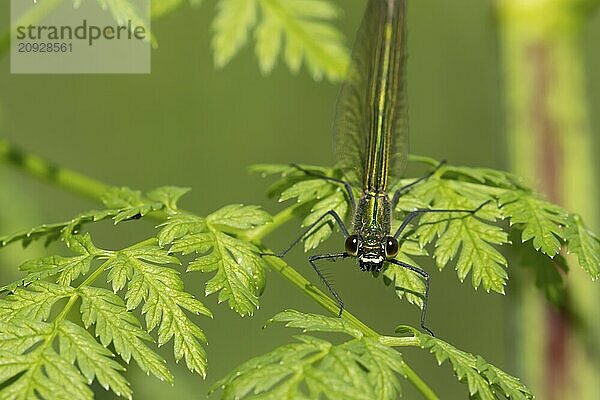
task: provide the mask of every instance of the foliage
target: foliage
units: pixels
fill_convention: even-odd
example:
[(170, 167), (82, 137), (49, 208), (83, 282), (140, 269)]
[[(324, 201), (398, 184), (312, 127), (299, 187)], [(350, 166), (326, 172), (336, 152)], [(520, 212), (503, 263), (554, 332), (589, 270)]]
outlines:
[[(599, 276), (600, 241), (581, 221), (579, 217), (546, 200), (539, 194), (523, 186), (515, 176), (509, 173), (482, 168), (461, 167), (441, 165), (432, 176), (401, 196), (396, 211), (394, 226), (398, 225), (407, 214), (417, 209), (471, 210), (476, 212), (445, 212), (425, 213), (416, 224), (412, 224), (402, 236), (404, 240), (397, 258), (412, 265), (418, 265), (413, 256), (427, 255), (429, 249), (440, 271), (448, 265), (453, 265), (461, 282), (471, 273), (471, 281), (474, 288), (481, 286), (487, 291), (503, 292), (508, 279), (506, 256), (499, 250), (509, 242), (509, 233), (514, 232), (520, 236), (522, 242), (533, 246), (532, 250), (543, 253), (550, 259), (555, 258), (562, 245), (578, 256), (581, 267), (595, 279)], [(251, 170), (265, 175), (276, 174), (282, 176), (269, 188), (269, 195), (282, 201), (294, 199), (302, 206), (302, 226), (308, 226), (330, 209), (334, 209), (342, 218), (348, 217), (349, 201), (341, 185), (305, 173), (286, 165), (256, 165)], [(398, 266), (388, 266), (383, 275), (387, 284), (394, 282), (399, 297), (405, 296), (412, 303), (422, 307), (423, 282), (413, 274)], [(329, 237), (336, 228), (333, 218), (327, 218), (303, 238), (305, 250), (312, 249)], [(342, 179), (340, 170), (311, 166), (301, 166), (315, 173)], [(440, 165), (436, 160), (418, 157), (417, 160), (431, 166)], [(543, 290), (548, 293), (551, 280), (538, 280)], [(397, 183), (396, 189), (413, 181), (407, 179)], [(502, 224), (502, 220), (508, 220), (509, 226)]]
[(339, 10), (326, 0), (219, 0), (218, 5), (218, 12), (213, 24), (214, 37), (213, 44), (216, 65), (222, 68), (248, 41), (250, 33), (253, 29), (256, 43), (255, 51), (261, 71), (266, 74), (272, 71), (281, 52), (286, 64), (293, 73), (297, 73), (304, 62), (312, 77), (317, 80), (325, 76), (331, 80), (338, 80), (344, 75), (347, 63), (347, 51), (342, 43), (343, 39), (340, 33), (330, 25), (330, 21), (339, 16)]
[(459, 381), (468, 384), (469, 397), (485, 400), (495, 400), (502, 396), (515, 400), (526, 400), (534, 398), (533, 394), (516, 378), (504, 372), (495, 366), (488, 363), (480, 356), (476, 356), (458, 349), (440, 339), (424, 334), (413, 328), (406, 326), (397, 327), (397, 332), (410, 332), (418, 339), (422, 348), (427, 349), (434, 354), (439, 365), (442, 365), (445, 361), (449, 361)]
[[(401, 394), (401, 377), (406, 377), (410, 370), (399, 352), (384, 344), (377, 338), (364, 335), (339, 319), (287, 310), (275, 316), (270, 322), (284, 322), (288, 326), (315, 332), (338, 332), (347, 334), (352, 338), (339, 344), (307, 335), (296, 336), (297, 342), (284, 345), (266, 354), (247, 361), (214, 385), (212, 391), (223, 389), (223, 399), (241, 399), (245, 398), (262, 399), (300, 398), (357, 399), (397, 399)], [(459, 380), (468, 384), (470, 395), (482, 399), (498, 399), (500, 395), (513, 400), (533, 399), (533, 395), (518, 380), (478, 357), (457, 349), (443, 341), (421, 333), (409, 327), (422, 347), (434, 353), (440, 364), (448, 358), (451, 362)]]
[(264, 262), (257, 247), (250, 243), (238, 239), (226, 233), (247, 230), (269, 223), (271, 219), (267, 213), (253, 206), (232, 205), (223, 208), (211, 214), (206, 218), (189, 215), (176, 215), (171, 217), (164, 223), (158, 237), (160, 246), (170, 245), (169, 252), (185, 255), (194, 253), (198, 255), (188, 266), (188, 271), (217, 272), (206, 284), (206, 295), (219, 292), (219, 302), (227, 301), (230, 307), (241, 315), (252, 315), (254, 309), (259, 307), (258, 296), (262, 293), (265, 283)]
[[(291, 72), (297, 74), (304, 65), (312, 78), (318, 80), (325, 78), (331, 81), (339, 81), (345, 76), (349, 57), (344, 37), (332, 23), (342, 12), (328, 0), (217, 0), (216, 5), (216, 15), (212, 24), (212, 43), (215, 65), (220, 68), (224, 67), (244, 48), (252, 36), (255, 42), (254, 51), (261, 71), (265, 76), (273, 71), (280, 56)], [(136, 26), (144, 26), (149, 32), (149, 27), (137, 4), (130, 0), (95, 0), (120, 25), (125, 25), (128, 20)], [(163, 18), (186, 4), (197, 9), (203, 4), (204, 0), (151, 0), (150, 15), (152, 19)], [(159, 39), (152, 32), (150, 39), (153, 46), (158, 46)], [(80, 7), (84, 0), (72, 0), (74, 8)], [(3, 42), (10, 36), (8, 31), (2, 36)], [(6, 43), (2, 43), (0, 52), (7, 50)]]
[[(119, 396), (131, 399), (133, 391), (123, 373), (132, 358), (141, 370), (171, 384), (174, 377), (155, 347), (173, 342), (173, 360), (184, 359), (189, 370), (205, 378), (207, 361), (204, 345), (206, 338), (194, 315), (212, 316), (212, 312), (185, 289), (178, 268), (185, 259), (187, 272), (209, 273), (204, 294), (218, 293), (218, 299), (242, 316), (253, 315), (265, 286), (267, 259), (262, 238), (295, 215), (302, 217), (302, 226), (310, 225), (331, 208), (347, 219), (350, 211), (349, 197), (342, 186), (320, 178), (318, 174), (344, 178), (337, 169), (303, 166), (318, 176), (308, 175), (291, 166), (263, 165), (252, 169), (265, 175), (279, 173), (282, 177), (270, 187), (269, 193), (283, 201), (293, 199), (298, 202), (273, 218), (257, 206), (231, 204), (203, 217), (178, 209), (177, 202), (189, 189), (166, 186), (144, 193), (126, 188), (108, 188), (100, 198), (106, 209), (86, 211), (63, 223), (47, 224), (0, 238), (1, 246), (20, 241), (25, 246), (36, 240), (64, 243), (69, 254), (53, 254), (24, 262), (20, 267), (26, 276), (1, 288), (4, 295), (0, 300), (0, 398), (94, 398), (89, 385), (94, 381)], [(554, 265), (567, 272), (566, 261), (557, 253), (561, 246), (576, 254), (582, 267), (597, 279), (600, 242), (578, 218), (522, 186), (514, 176), (493, 170), (447, 166), (438, 167), (433, 175), (402, 196), (396, 210), (394, 227), (415, 208), (470, 210), (426, 214), (409, 225), (401, 237), (399, 260), (417, 266), (418, 258), (432, 254), (440, 269), (453, 263), (461, 280), (471, 273), (473, 286), (501, 292), (508, 278), (505, 256), (498, 249), (509, 242), (508, 235), (520, 237), (523, 246), (546, 261), (534, 258), (538, 284), (551, 299), (559, 299), (563, 282)], [(426, 398), (436, 398), (392, 346), (417, 346), (432, 351), (440, 363), (449, 360), (460, 382), (466, 383), (471, 397), (483, 399), (531, 399), (529, 391), (516, 379), (476, 356), (462, 351), (441, 340), (405, 327), (410, 336), (380, 336), (346, 311), (341, 319), (286, 310), (270, 320), (310, 332), (349, 335), (349, 339), (339, 343), (305, 334), (271, 352), (244, 363), (214, 386), (213, 391), (223, 389), (223, 398), (362, 398), (395, 399), (402, 394), (402, 377), (411, 381)], [(107, 220), (117, 223), (153, 218), (160, 221), (154, 236), (115, 251), (94, 244), (88, 225)], [(420, 277), (399, 266), (390, 265), (382, 272), (384, 283), (394, 286), (399, 296), (420, 307), (423, 303), (424, 284)], [(325, 307), (330, 300), (280, 259), (272, 268)], [(335, 231), (333, 220), (325, 220), (304, 237), (305, 250), (315, 248)], [(419, 158), (432, 167), (438, 164), (435, 160)], [(413, 181), (408, 179), (398, 182), (397, 187)], [(337, 310), (333, 302), (328, 309)]]
[[(43, 398), (93, 398), (87, 385), (95, 379), (103, 386), (119, 396), (131, 398), (132, 391), (122, 374), (125, 368), (108, 348), (111, 343), (116, 354), (127, 364), (133, 358), (142, 371), (172, 383), (173, 378), (163, 359), (146, 343), (155, 343), (161, 346), (173, 340), (173, 355), (175, 360), (184, 359), (189, 370), (205, 377), (207, 362), (202, 343), (207, 341), (204, 332), (187, 313), (212, 317), (212, 312), (185, 290), (179, 272), (170, 266), (178, 266), (181, 262), (161, 245), (170, 244), (173, 252), (202, 251), (197, 240), (203, 232), (209, 235), (211, 254), (220, 252), (218, 260), (211, 256), (211, 262), (202, 261), (204, 254), (188, 266), (190, 270), (220, 270), (207, 284), (207, 294), (222, 289), (221, 299), (231, 295), (230, 303), (241, 313), (251, 311), (251, 306), (257, 305), (258, 277), (264, 282), (261, 259), (255, 253), (255, 248), (223, 233), (228, 229), (246, 230), (268, 222), (271, 217), (256, 207), (236, 205), (222, 208), (204, 219), (184, 215), (177, 210), (176, 202), (188, 189), (174, 187), (162, 187), (144, 194), (124, 188), (112, 188), (106, 192), (102, 200), (108, 209), (83, 213), (67, 222), (42, 226), (1, 238), (2, 246), (19, 240), (28, 245), (32, 240), (46, 238), (46, 244), (58, 238), (73, 254), (69, 256), (56, 255), (30, 260), (22, 264), (20, 269), (26, 273), (24, 278), (1, 289), (9, 294), (0, 300), (0, 351), (2, 355), (0, 378), (3, 383), (0, 398), (34, 398), (37, 394)], [(149, 213), (162, 213), (170, 216), (157, 236), (123, 249), (113, 251), (99, 248), (93, 244), (90, 234), (81, 232), (84, 225), (110, 218), (116, 223), (141, 218)], [(239, 270), (241, 266), (251, 268), (254, 274), (246, 287)], [(101, 287), (93, 286), (102, 275), (112, 287), (112, 292)], [(79, 318), (72, 318), (69, 313), (77, 301), (81, 302)], [(219, 274), (226, 274), (232, 287), (220, 287)], [(89, 327), (94, 327), (95, 337), (88, 332)], [(138, 318), (140, 314), (145, 317), (143, 325)], [(242, 298), (242, 294), (250, 296), (252, 301)]]

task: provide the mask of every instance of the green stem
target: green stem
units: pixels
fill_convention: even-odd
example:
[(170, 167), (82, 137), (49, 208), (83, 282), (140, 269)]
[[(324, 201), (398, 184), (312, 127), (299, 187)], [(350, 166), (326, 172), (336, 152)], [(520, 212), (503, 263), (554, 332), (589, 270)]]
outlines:
[[(48, 347), (54, 340), (56, 336), (58, 327), (62, 321), (66, 318), (69, 312), (79, 298), (79, 294), (76, 292), (71, 295), (67, 303), (60, 312), (57, 316), (54, 321), (54, 330), (52, 334), (48, 337), (46, 339), (44, 343), (44, 347)], [(104, 262), (77, 287), (77, 289), (82, 287), (87, 286), (94, 282), (106, 269), (107, 262)]]
[[(600, 197), (598, 186), (599, 176), (595, 166), (594, 133), (590, 126), (586, 90), (585, 62), (582, 44), (582, 34), (592, 9), (599, 4), (598, 0), (540, 0), (533, 2), (514, 0), (497, 1), (500, 40), (505, 81), (506, 120), (508, 152), (512, 171), (537, 184), (537, 188), (554, 202), (583, 215), (588, 222), (599, 224), (598, 204)], [(586, 342), (598, 343), (600, 339), (600, 323), (594, 318), (600, 298), (596, 287), (577, 269), (569, 271), (568, 294), (565, 308), (570, 312), (559, 311), (533, 290), (533, 285), (523, 284), (517, 296), (516, 312), (511, 312), (515, 319), (512, 324), (518, 330), (512, 335), (520, 338), (515, 344), (514, 354), (521, 370), (519, 374), (534, 392), (549, 400), (566, 398), (589, 399), (600, 399), (600, 384), (591, 384), (600, 373), (600, 363)], [(586, 341), (581, 340), (581, 332), (573, 322), (573, 315), (577, 316), (579, 324), (586, 327)]]
[(39, 157), (23, 151), (4, 140), (0, 140), (0, 161), (12, 165), (25, 172), (42, 180), (47, 181), (68, 190), (96, 201), (101, 201), (103, 195), (110, 186), (90, 178), (68, 169), (61, 167)]
[(392, 347), (420, 347), (421, 345), (420, 340), (416, 337), (413, 336), (407, 337), (379, 336), (379, 342), (387, 346)]
[[(110, 186), (72, 171), (68, 169), (56, 166), (41, 158), (24, 152), (15, 148), (5, 141), (0, 140), (0, 161), (4, 161), (42, 180), (53, 182), (63, 188), (78, 194), (83, 195), (97, 201), (102, 201), (102, 195)], [(333, 315), (337, 316), (339, 312), (339, 305), (328, 297), (288, 264), (279, 258), (271, 257), (268, 261), (269, 265), (291, 283)], [(349, 322), (366, 336), (377, 338), (382, 343), (397, 347), (404, 346), (420, 346), (417, 338), (409, 338), (382, 336), (369, 327), (348, 311), (344, 310), (342, 317)], [(285, 209), (275, 216), (272, 223), (261, 229), (257, 229), (246, 235), (246, 239), (258, 241), (278, 227), (292, 218), (296, 206)], [(420, 392), (426, 400), (438, 400), (437, 396), (414, 371), (405, 365), (407, 378)], [(80, 285), (83, 286), (88, 285), (96, 279), (104, 270), (103, 264)], [(64, 318), (79, 296), (76, 294), (71, 297), (59, 316)], [(156, 244), (156, 238), (151, 238), (132, 246), (135, 247)], [(166, 214), (161, 216), (166, 218)]]
[(410, 368), (405, 362), (403, 369), (406, 375), (406, 377), (414, 386), (424, 397), (425, 399), (430, 400), (439, 400), (439, 398), (427, 384), (417, 375), (415, 371)]
[[(268, 261), (272, 268), (278, 272), (286, 279), (330, 313), (336, 316), (339, 314), (339, 305), (316, 287), (293, 268), (280, 258), (276, 257), (271, 257)], [(342, 317), (352, 324), (356, 328), (362, 332), (365, 336), (376, 337), (381, 336), (348, 311), (344, 310)]]
[(272, 232), (293, 218), (295, 212), (298, 207), (302, 206), (302, 204), (298, 204), (287, 208), (283, 210), (274, 216), (272, 222), (252, 230), (240, 235), (240, 237), (249, 241), (259, 241)]

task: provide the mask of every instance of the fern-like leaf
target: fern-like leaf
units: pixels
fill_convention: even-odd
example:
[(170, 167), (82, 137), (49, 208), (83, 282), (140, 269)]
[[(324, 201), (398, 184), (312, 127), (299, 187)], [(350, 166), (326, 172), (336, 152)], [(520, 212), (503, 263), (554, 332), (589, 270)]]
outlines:
[[(452, 260), (456, 258), (456, 267), (459, 279), (463, 281), (470, 271), (472, 274), (472, 283), (475, 288), (482, 284), (486, 291), (493, 290), (503, 294), (507, 278), (505, 257), (493, 246), (507, 243), (508, 236), (502, 229), (493, 224), (504, 215), (495, 204), (489, 203), (493, 198), (493, 190), (487, 190), (484, 185), (445, 179), (434, 176), (410, 192), (401, 200), (411, 202), (411, 198), (418, 199), (433, 209), (464, 210), (475, 210), (485, 204), (475, 215), (467, 212), (441, 213), (428, 213), (422, 216), (415, 234), (422, 247), (436, 240), (436, 247), (433, 255), (439, 268), (443, 268)], [(404, 213), (411, 210), (402, 209), (404, 203), (399, 206)]]
[[(348, 216), (350, 206), (345, 190), (338, 185), (317, 177), (307, 175), (295, 168), (288, 165), (256, 165), (251, 168), (252, 172), (260, 173), (264, 176), (272, 174), (280, 174), (282, 179), (269, 190), (271, 196), (278, 196), (280, 202), (296, 199), (298, 204), (305, 206), (306, 211), (301, 226), (308, 227), (314, 223), (330, 210), (334, 210), (343, 219)], [(333, 218), (329, 215), (303, 237), (304, 250), (308, 251), (315, 248), (321, 243), (329, 238), (338, 227)], [(309, 166), (301, 166), (312, 172), (326, 176), (340, 178), (340, 170)]]
[[(458, 277), (462, 281), (471, 273), (472, 285), (476, 288), (482, 285), (485, 290), (503, 293), (508, 278), (506, 257), (500, 252), (500, 246), (510, 243), (508, 234), (516, 231), (525, 242), (531, 240), (535, 249), (550, 257), (555, 257), (563, 243), (567, 243), (569, 252), (577, 253), (581, 266), (595, 279), (600, 276), (599, 241), (575, 215), (571, 215), (561, 208), (542, 199), (539, 195), (525, 187), (519, 179), (510, 173), (483, 168), (460, 167), (447, 165), (440, 166), (438, 161), (424, 157), (410, 156), (411, 160), (436, 168), (435, 174), (412, 188), (401, 196), (395, 211), (393, 226), (397, 226), (407, 214), (416, 209), (444, 209), (465, 211), (444, 213), (438, 212), (426, 213), (409, 225), (402, 235), (400, 259), (412, 265), (417, 265), (411, 256), (427, 254), (425, 247), (435, 245), (432, 254), (440, 270), (450, 263), (455, 263)], [(268, 190), (270, 196), (279, 197), (280, 201), (296, 199), (299, 205), (294, 212), (303, 218), (302, 226), (307, 226), (330, 209), (335, 209), (342, 218), (348, 217), (349, 203), (342, 186), (305, 173), (290, 165), (256, 165), (250, 169), (265, 176), (279, 174), (280, 178)], [(391, 265), (383, 272), (386, 285), (394, 282), (399, 297), (406, 296), (409, 302), (421, 306), (424, 287), (420, 278), (402, 268)], [(565, 262), (545, 263), (546, 271), (537, 271), (538, 285), (555, 301), (559, 301), (561, 279), (556, 279), (556, 265), (566, 271)], [(314, 248), (331, 235), (335, 225), (330, 217), (304, 237), (305, 250)], [(338, 170), (314, 166), (301, 166), (304, 170), (345, 180)], [(415, 179), (402, 179), (393, 184), (390, 192), (411, 183)], [(508, 218), (511, 224), (510, 231), (498, 222)], [(411, 241), (417, 241), (422, 249), (415, 249)], [(359, 188), (354, 188), (355, 198)], [(412, 247), (409, 252), (404, 246)]]
[(102, 345), (106, 347), (112, 343), (116, 351), (127, 364), (133, 358), (144, 372), (152, 374), (161, 380), (173, 383), (173, 377), (168, 369), (164, 360), (144, 343), (145, 341), (152, 342), (152, 337), (141, 328), (141, 324), (133, 314), (127, 310), (122, 299), (109, 291), (105, 289), (89, 287), (84, 287), (79, 290), (82, 299), (81, 312), (83, 322), (86, 327), (95, 325), (95, 333)]
[(541, 251), (550, 257), (554, 257), (560, 251), (562, 243), (565, 241), (565, 228), (569, 222), (569, 214), (556, 205), (550, 203), (534, 195), (524, 192), (516, 191), (518, 192), (508, 192), (500, 198), (502, 208), (510, 218), (511, 224), (518, 224), (522, 226), (522, 241), (525, 242), (531, 239), (535, 249)]
[(43, 281), (39, 281), (31, 284), (27, 289), (21, 288), (17, 288), (10, 295), (5, 298), (0, 300), (0, 320), (8, 320), (16, 318), (28, 319), (34, 321), (45, 321), (50, 315), (52, 307), (56, 302), (64, 298), (70, 297), (74, 293), (74, 289), (69, 286), (59, 285)]
[[(269, 73), (275, 65), (278, 57), (283, 52), (285, 61), (292, 72), (298, 72), (303, 61), (314, 79), (320, 79), (324, 76), (331, 80), (339, 80), (345, 73), (348, 58), (347, 51), (343, 44), (343, 36), (330, 25), (331, 21), (339, 16), (339, 12), (328, 0), (220, 0), (217, 16), (213, 24), (214, 35), (213, 44), (216, 66), (223, 67), (247, 43), (250, 30), (255, 29), (256, 51), (262, 73)], [(259, 7), (261, 12), (260, 20), (256, 17)]]
[(202, 4), (203, 0), (188, 0), (190, 1), (182, 0), (151, 0), (151, 16), (153, 19), (162, 17), (182, 6), (184, 2), (189, 2), (191, 6), (198, 8)]
[(279, 313), (269, 320), (265, 326), (265, 327), (275, 322), (284, 323), (286, 327), (301, 328), (305, 332), (326, 332), (343, 333), (356, 338), (362, 338), (363, 336), (362, 332), (357, 329), (344, 319), (327, 317), (317, 314), (304, 313), (294, 310), (286, 310)]
[[(425, 291), (425, 284), (421, 277), (412, 271), (395, 264), (388, 263), (384, 268), (383, 275), (384, 283), (387, 285), (393, 284), (397, 295), (401, 299), (405, 297), (408, 302), (422, 308)], [(427, 251), (419, 246), (415, 241), (406, 240), (402, 242), (399, 253), (395, 258), (412, 266), (420, 267), (411, 256), (427, 256)]]
[(424, 334), (413, 328), (405, 326), (397, 327), (397, 332), (410, 332), (419, 339), (422, 348), (427, 349), (436, 357), (438, 364), (442, 365), (445, 361), (449, 361), (459, 381), (468, 385), (469, 395), (474, 398), (485, 400), (496, 400), (502, 396), (511, 400), (530, 400), (534, 398), (533, 394), (519, 380), (487, 362), (481, 357), (460, 350), (440, 339)]
[[(212, 315), (204, 305), (183, 290), (183, 283), (177, 271), (159, 264), (179, 263), (179, 260), (168, 255), (166, 251), (154, 246), (119, 251), (113, 258), (108, 260), (107, 268), (114, 270), (114, 276), (131, 276), (127, 286), (126, 296), (128, 309), (135, 309), (143, 302), (142, 312), (145, 316), (146, 326), (149, 332), (158, 326), (158, 345), (162, 345), (174, 338), (174, 351), (175, 359), (179, 360), (184, 357), (189, 369), (205, 377), (206, 365), (206, 354), (199, 342), (205, 342), (206, 338), (204, 334), (187, 316), (183, 310), (187, 310), (195, 314)], [(118, 289), (123, 280), (115, 279), (113, 283), (113, 288)]]
[(95, 378), (106, 390), (110, 389), (118, 396), (122, 396), (129, 399), (132, 399), (132, 392), (127, 381), (120, 373), (124, 368), (117, 362), (112, 359), (113, 355), (109, 350), (99, 344), (86, 330), (75, 324), (69, 321), (63, 321), (59, 328), (59, 341), (60, 355), (73, 363), (77, 362), (80, 371), (84, 375), (88, 382), (92, 382)]
[(570, 220), (565, 235), (567, 239), (569, 252), (577, 255), (580, 265), (585, 271), (591, 275), (592, 279), (597, 280), (600, 276), (600, 239), (592, 232), (585, 225), (579, 216), (573, 215)]
[(206, 295), (219, 292), (219, 302), (227, 301), (230, 307), (243, 316), (252, 314), (259, 304), (258, 297), (264, 288), (265, 280), (264, 271), (265, 265), (256, 247), (248, 242), (233, 237), (229, 232), (243, 232), (265, 224), (271, 221), (271, 216), (254, 206), (229, 205), (204, 218), (182, 214), (174, 216), (164, 223), (159, 234), (159, 242), (161, 246), (170, 245), (169, 252), (187, 254), (195, 253), (199, 256), (189, 264), (188, 271), (215, 272), (215, 275), (206, 283)]
[(246, 362), (215, 384), (211, 390), (223, 389), (223, 398), (230, 399), (254, 398), (275, 399), (321, 398), (334, 399), (395, 399), (399, 396), (401, 388), (397, 377), (404, 374), (405, 364), (400, 354), (392, 349), (381, 344), (374, 338), (364, 336), (344, 320), (312, 314), (306, 314), (291, 310), (287, 310), (273, 317), (270, 321), (284, 322), (287, 326), (300, 328), (306, 331), (346, 333), (354, 338), (338, 345), (310, 336), (297, 336), (298, 342), (282, 346), (269, 353)]
[(213, 29), (214, 33), (213, 42), (213, 46), (215, 54), (215, 63), (217, 67), (222, 67), (228, 63), (231, 59), (247, 42), (249, 30), (252, 29), (256, 22), (257, 6), (256, 0), (221, 0), (217, 6), (217, 15), (213, 23)]

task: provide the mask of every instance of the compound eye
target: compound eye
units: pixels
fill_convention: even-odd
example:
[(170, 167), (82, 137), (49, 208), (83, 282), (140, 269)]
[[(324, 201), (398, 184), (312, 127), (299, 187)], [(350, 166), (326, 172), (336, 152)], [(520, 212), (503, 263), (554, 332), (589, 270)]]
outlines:
[(347, 253), (353, 256), (356, 256), (358, 252), (358, 236), (356, 235), (352, 235), (348, 236), (345, 242), (345, 248)]
[(387, 258), (391, 258), (395, 257), (398, 253), (399, 249), (399, 245), (397, 240), (393, 237), (392, 236), (388, 236), (385, 240), (385, 250), (386, 256)]

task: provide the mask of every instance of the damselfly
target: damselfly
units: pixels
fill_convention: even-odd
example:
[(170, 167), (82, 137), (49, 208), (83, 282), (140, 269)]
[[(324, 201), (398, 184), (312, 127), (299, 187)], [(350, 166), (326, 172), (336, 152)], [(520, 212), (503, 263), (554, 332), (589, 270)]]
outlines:
[[(396, 259), (402, 239), (402, 234), (414, 218), (421, 214), (433, 212), (474, 212), (478, 210), (452, 210), (418, 209), (408, 213), (393, 235), (391, 233), (391, 216), (402, 194), (431, 175), (418, 179), (395, 191), (391, 199), (388, 193), (388, 179), (399, 179), (407, 153), (407, 117), (405, 101), (406, 31), (406, 0), (369, 0), (362, 23), (357, 35), (347, 78), (339, 94), (334, 127), (335, 150), (339, 158), (339, 164), (349, 181), (319, 175), (295, 165), (301, 171), (344, 186), (353, 209), (352, 234), (348, 230), (341, 217), (333, 210), (328, 211), (287, 248), (276, 256), (282, 257), (307, 234), (324, 222), (325, 218), (333, 218), (345, 236), (345, 251), (340, 253), (313, 255), (308, 260), (339, 305), (341, 317), (344, 306), (342, 299), (323, 274), (317, 264), (320, 259), (332, 261), (352, 257), (357, 258), (362, 271), (380, 272), (387, 262), (405, 268), (421, 276), (425, 281), (425, 290), (421, 318), (421, 327), (431, 333), (425, 325), (429, 292), (430, 276), (426, 271)], [(357, 182), (362, 185), (362, 193), (356, 202), (352, 187)]]

